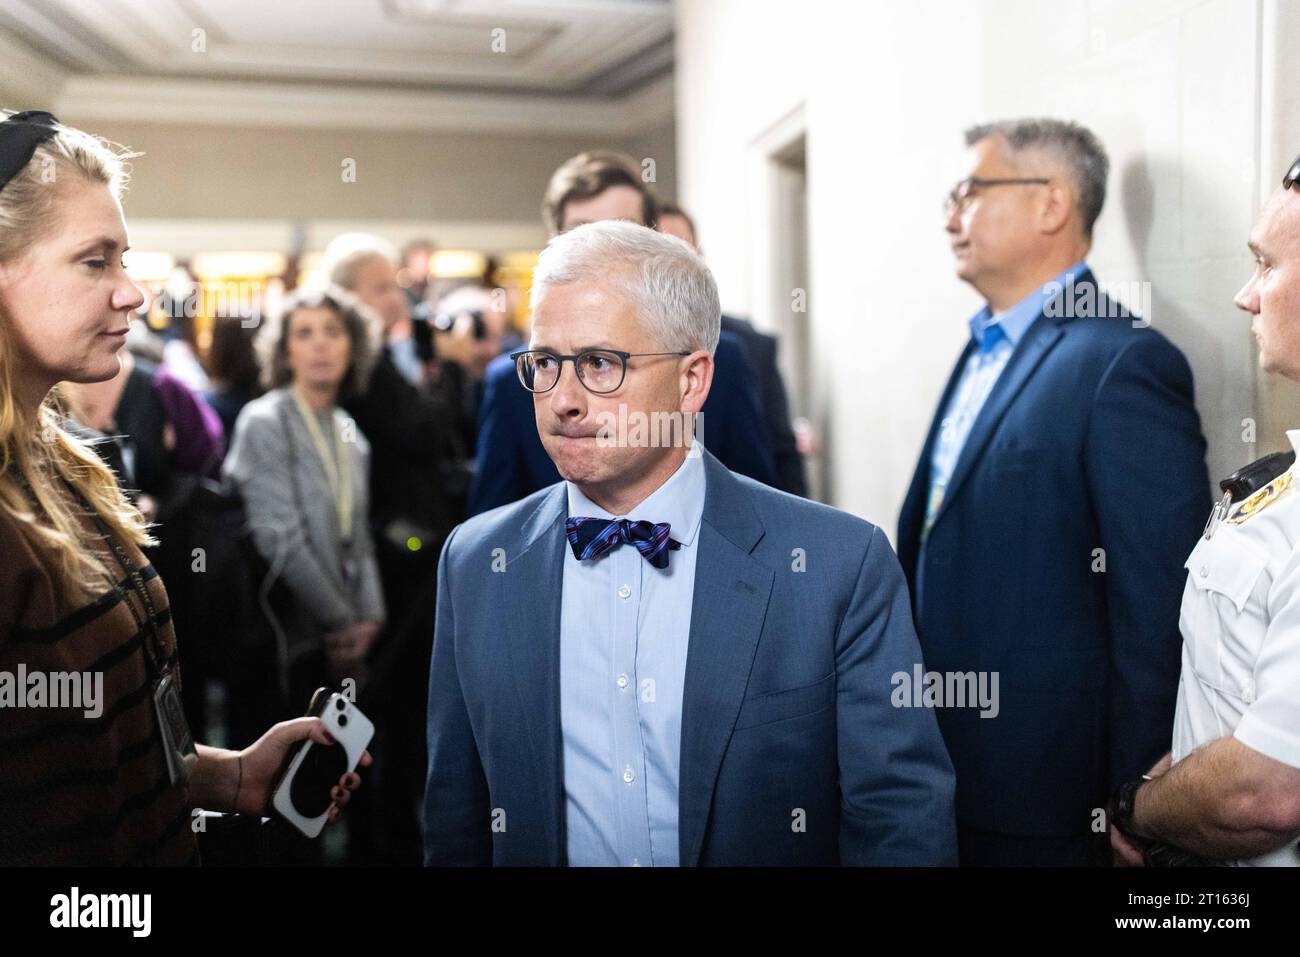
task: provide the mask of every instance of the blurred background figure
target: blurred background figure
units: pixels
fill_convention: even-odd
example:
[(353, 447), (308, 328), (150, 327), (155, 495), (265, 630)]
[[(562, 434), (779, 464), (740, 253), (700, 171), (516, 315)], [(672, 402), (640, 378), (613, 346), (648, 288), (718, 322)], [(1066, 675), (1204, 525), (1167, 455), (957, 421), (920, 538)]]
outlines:
[[(757, 383), (777, 475), (776, 487), (799, 496), (807, 495), (803, 458), (791, 423), (785, 387), (777, 362), (778, 338), (757, 331), (750, 322), (724, 314), (720, 317), (722, 330), (735, 335), (743, 341), (748, 352), (752, 372)], [(661, 203), (659, 208), (658, 227), (660, 231), (681, 239), (699, 251), (693, 219), (677, 204)]]
[(262, 394), (260, 369), (255, 349), (256, 328), (245, 315), (218, 314), (214, 318), (211, 331), (211, 342), (205, 364), (210, 386), (202, 393), (204, 398), (221, 419), (227, 449), (233, 436), (236, 420), (245, 405)]
[(202, 393), (208, 386), (208, 377), (199, 357), (196, 318), (202, 308), (203, 288), (186, 263), (180, 263), (173, 269), (162, 292), (154, 305), (167, 322), (160, 337), (162, 344), (162, 363), (166, 365), (172, 374), (192, 390)]
[(431, 260), (437, 246), (430, 240), (424, 239), (416, 239), (404, 244), (401, 253), (401, 264), (396, 278), (406, 293), (410, 307), (414, 308), (426, 300), (430, 287)]
[[(409, 719), (423, 707), (435, 611), (435, 567), (445, 537), (464, 515), (468, 462), (465, 382), (487, 360), (474, 358), (472, 331), (461, 328), (436, 335), (427, 317), (413, 323), (410, 301), (398, 283), (398, 267), (394, 247), (378, 237), (353, 233), (338, 237), (326, 248), (325, 263), (331, 283), (352, 293), (382, 327), (383, 340), (372, 371), (362, 385), (341, 402), (370, 442), (370, 528), (390, 622), (371, 660), (369, 714), (376, 724), (375, 751), (389, 756), (375, 771), (371, 793), (378, 806), (371, 815), (368, 803), (349, 819), (356, 836), (353, 860), (377, 863), (418, 863), (418, 810), (426, 757), (421, 726)], [(459, 358), (439, 357), (439, 344)]]
[(363, 709), (366, 705), (367, 660), (386, 615), (369, 525), (369, 442), (339, 406), (340, 400), (358, 390), (373, 359), (371, 333), (361, 315), (341, 293), (307, 293), (288, 297), (283, 315), (265, 327), (258, 343), (265, 350), (267, 394), (247, 404), (239, 418), (224, 472), (243, 498), (255, 544), (272, 577), (284, 584), (290, 599), (279, 625), (276, 672), (261, 690), (268, 695), (275, 689), (286, 715), (301, 714), (316, 687), (350, 680)]

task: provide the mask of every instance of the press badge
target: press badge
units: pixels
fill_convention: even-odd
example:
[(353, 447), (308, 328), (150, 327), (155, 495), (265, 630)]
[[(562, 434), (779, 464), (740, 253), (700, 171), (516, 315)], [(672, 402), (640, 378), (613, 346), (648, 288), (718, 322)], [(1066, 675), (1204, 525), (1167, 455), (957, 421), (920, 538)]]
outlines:
[(167, 668), (153, 686), (153, 700), (168, 767), (171, 786), (188, 781), (198, 763), (198, 758), (194, 740), (184, 713), (178, 684), (173, 669)]

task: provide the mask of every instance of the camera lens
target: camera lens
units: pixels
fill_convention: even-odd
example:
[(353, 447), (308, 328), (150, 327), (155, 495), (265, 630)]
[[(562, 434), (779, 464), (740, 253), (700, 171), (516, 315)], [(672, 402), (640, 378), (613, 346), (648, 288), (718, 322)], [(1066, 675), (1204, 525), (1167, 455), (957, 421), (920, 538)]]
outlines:
[(338, 723), (340, 727), (346, 727), (348, 722), (348, 718), (346, 714), (338, 716)]
[(339, 711), (345, 710), (347, 706), (347, 701), (341, 698), (336, 701), (336, 706)]

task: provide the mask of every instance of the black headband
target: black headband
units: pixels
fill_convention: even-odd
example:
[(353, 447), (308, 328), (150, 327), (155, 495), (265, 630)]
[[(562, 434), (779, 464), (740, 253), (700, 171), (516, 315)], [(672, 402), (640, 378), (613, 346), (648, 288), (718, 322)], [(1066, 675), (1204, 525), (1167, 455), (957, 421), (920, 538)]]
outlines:
[(58, 120), (51, 114), (44, 111), (25, 111), (14, 114), (0, 124), (0, 191), (30, 162), (37, 147), (58, 133)]

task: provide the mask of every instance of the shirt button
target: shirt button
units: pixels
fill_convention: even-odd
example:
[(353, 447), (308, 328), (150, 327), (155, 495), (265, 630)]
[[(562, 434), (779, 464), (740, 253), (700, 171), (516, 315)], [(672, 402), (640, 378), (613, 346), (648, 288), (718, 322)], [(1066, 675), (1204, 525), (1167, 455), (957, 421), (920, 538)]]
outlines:
[(627, 674), (621, 674), (617, 676), (617, 684), (619, 688), (627, 688), (629, 681)]
[(622, 777), (625, 783), (631, 784), (635, 779), (635, 774), (630, 766), (624, 770)]
[(1205, 578), (1209, 576), (1209, 571), (1208, 566), (1202, 565), (1199, 570), (1199, 577)]
[(628, 585), (624, 584), (618, 590), (619, 597), (625, 600), (629, 598), (631, 594), (631, 590)]

